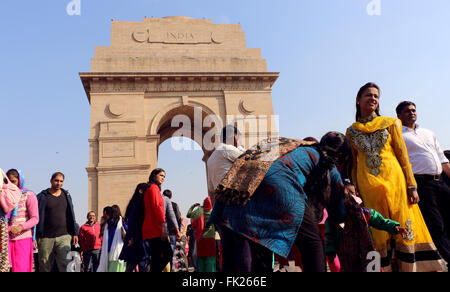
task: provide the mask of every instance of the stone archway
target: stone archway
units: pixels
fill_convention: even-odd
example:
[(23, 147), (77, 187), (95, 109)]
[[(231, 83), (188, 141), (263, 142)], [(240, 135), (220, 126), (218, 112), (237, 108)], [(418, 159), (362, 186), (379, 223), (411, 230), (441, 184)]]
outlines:
[[(265, 138), (258, 134), (263, 127), (270, 136), (274, 129), (270, 127), (273, 114), (271, 89), (279, 74), (268, 72), (266, 62), (261, 56), (260, 49), (246, 48), (245, 35), (239, 24), (215, 24), (210, 20), (181, 17), (147, 18), (140, 22), (112, 21), (111, 46), (95, 48), (95, 56), (91, 62), (91, 72), (79, 73), (91, 107), (90, 160), (87, 168), (89, 191), (89, 209), (99, 212), (107, 205), (117, 204), (124, 209), (136, 185), (140, 182), (146, 181), (151, 170), (157, 167), (159, 145), (165, 140), (178, 134), (179, 126), (173, 127), (172, 123), (177, 116), (185, 116), (192, 126), (192, 138), (200, 145), (209, 129), (204, 120), (209, 115), (213, 115), (226, 124), (231, 118), (245, 135), (245, 146), (250, 146), (256, 139)], [(203, 149), (205, 162), (209, 154), (208, 149)], [(195, 127), (200, 120), (201, 128)], [(196, 110), (201, 113), (196, 116)]]

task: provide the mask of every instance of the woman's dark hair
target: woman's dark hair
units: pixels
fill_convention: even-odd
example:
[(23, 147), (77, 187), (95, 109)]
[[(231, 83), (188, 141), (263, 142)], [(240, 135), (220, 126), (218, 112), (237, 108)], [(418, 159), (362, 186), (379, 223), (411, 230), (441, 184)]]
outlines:
[(344, 135), (338, 132), (329, 132), (323, 136), (319, 144), (315, 144), (315, 148), (319, 151), (320, 157), (317, 165), (313, 170), (307, 184), (307, 190), (312, 198), (312, 202), (316, 209), (316, 219), (320, 222), (323, 215), (323, 209), (329, 204), (331, 196), (331, 182), (330, 171), (335, 167), (346, 162), (352, 155), (350, 146)]
[[(109, 218), (104, 218), (108, 220), (112, 218), (112, 208), (111, 206), (107, 206), (103, 208), (103, 214), (107, 216)], [(103, 236), (105, 226), (107, 222), (108, 221), (106, 221), (102, 223), (101, 227), (100, 236)]]
[(320, 142), (320, 147), (323, 153), (321, 154), (331, 157), (332, 161), (337, 168), (340, 173), (343, 180), (347, 179), (351, 180), (351, 173), (353, 160), (352, 156), (352, 152), (350, 144), (346, 138), (345, 135), (339, 132), (331, 131), (333, 132), (329, 132), (323, 136)]
[[(6, 174), (8, 177), (11, 176), (15, 177), (19, 182), (19, 183), (20, 184), (20, 177), (19, 172), (15, 169), (11, 169), (7, 171)], [(19, 187), (21, 186), (19, 185)]]
[(149, 177), (149, 185), (155, 184), (159, 185), (158, 184), (156, 180), (156, 177), (159, 173), (164, 172), (166, 172), (163, 169), (159, 168), (155, 169), (151, 172), (151, 173)]
[(111, 215), (110, 220), (112, 219), (114, 223), (115, 227), (116, 226), (120, 219), (121, 216), (122, 218), (120, 207), (117, 205), (113, 205), (111, 208)]
[(106, 206), (105, 208), (104, 206), (103, 213), (106, 213), (106, 215), (111, 216), (112, 207), (110, 206)]
[(6, 174), (7, 176), (11, 176), (9, 175), (16, 177), (14, 178), (20, 179), (20, 177), (19, 172), (15, 169), (11, 169), (7, 171)]
[[(363, 93), (369, 88), (376, 88), (378, 91), (380, 96), (382, 94), (378, 85), (372, 82), (369, 82), (367, 83), (359, 89), (357, 96), (358, 100), (359, 99), (361, 98)], [(361, 119), (361, 112), (360, 107), (357, 103), (356, 105), (356, 120), (357, 122), (360, 117)], [(377, 108), (375, 111), (375, 112), (379, 117), (380, 115), (380, 113), (379, 104)]]
[(129, 220), (131, 213), (135, 207), (139, 207), (141, 204), (143, 207), (143, 196), (146, 191), (149, 187), (147, 183), (141, 183), (137, 185), (137, 186), (134, 193), (127, 206), (124, 218), (127, 222)]

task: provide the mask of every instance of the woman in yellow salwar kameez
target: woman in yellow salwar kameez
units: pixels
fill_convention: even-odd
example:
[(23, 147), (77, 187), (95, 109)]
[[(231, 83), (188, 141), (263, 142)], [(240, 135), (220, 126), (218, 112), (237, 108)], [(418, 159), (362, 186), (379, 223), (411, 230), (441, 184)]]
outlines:
[(368, 83), (361, 88), (358, 94), (356, 102), (357, 114), (357, 122), (347, 129), (347, 137), (352, 147), (353, 155), (353, 166), (352, 177), (358, 188), (363, 200), (364, 205), (381, 213), (383, 217), (395, 220), (408, 229), (408, 236), (403, 237), (399, 235), (392, 236), (386, 232), (372, 229), (373, 238), (376, 250), (381, 254), (381, 266), (386, 271), (421, 272), (442, 270), (443, 262), (434, 244), (424, 221), (418, 205), (419, 197), (417, 193), (417, 185), (410, 165), (406, 147), (402, 135), (402, 127), (400, 119), (379, 116), (379, 87), (373, 83)]

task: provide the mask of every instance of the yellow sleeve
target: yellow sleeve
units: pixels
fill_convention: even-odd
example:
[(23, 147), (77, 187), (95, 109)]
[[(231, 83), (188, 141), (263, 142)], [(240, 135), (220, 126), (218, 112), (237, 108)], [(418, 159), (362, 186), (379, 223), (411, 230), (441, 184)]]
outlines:
[(395, 123), (391, 127), (390, 125), (389, 131), (392, 137), (392, 141), (391, 145), (398, 160), (402, 169), (406, 179), (407, 187), (418, 187), (412, 171), (412, 167), (409, 160), (407, 149), (406, 145), (403, 139), (402, 132), (402, 125), (400, 120), (396, 119)]

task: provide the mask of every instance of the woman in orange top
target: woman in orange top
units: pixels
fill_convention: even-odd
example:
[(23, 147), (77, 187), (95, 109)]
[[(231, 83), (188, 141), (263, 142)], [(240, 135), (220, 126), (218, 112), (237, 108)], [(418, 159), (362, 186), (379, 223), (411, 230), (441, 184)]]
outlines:
[(143, 239), (147, 241), (150, 245), (151, 263), (150, 262), (151, 272), (161, 272), (172, 259), (173, 254), (170, 245), (168, 234), (165, 225), (165, 217), (164, 200), (161, 194), (161, 186), (165, 178), (165, 171), (162, 169), (156, 169), (151, 172), (149, 179), (149, 187), (144, 195), (144, 203), (145, 215), (142, 229), (143, 233)]
[[(379, 87), (373, 83), (368, 83), (359, 90), (356, 100), (357, 120), (347, 131), (347, 137), (352, 147), (353, 155), (353, 164), (352, 177), (360, 192), (365, 206), (381, 213), (383, 217), (399, 222), (410, 231), (405, 238), (399, 235), (392, 236), (385, 232), (372, 229), (373, 236), (376, 249), (381, 255), (381, 267), (388, 271), (396, 270), (403, 271), (441, 271), (443, 262), (434, 245), (419, 208), (417, 204), (419, 200), (416, 182), (410, 165), (406, 147), (402, 135), (402, 125), (400, 120), (394, 118), (379, 116)], [(396, 261), (392, 262), (393, 253)], [(390, 265), (395, 263), (394, 268)]]

